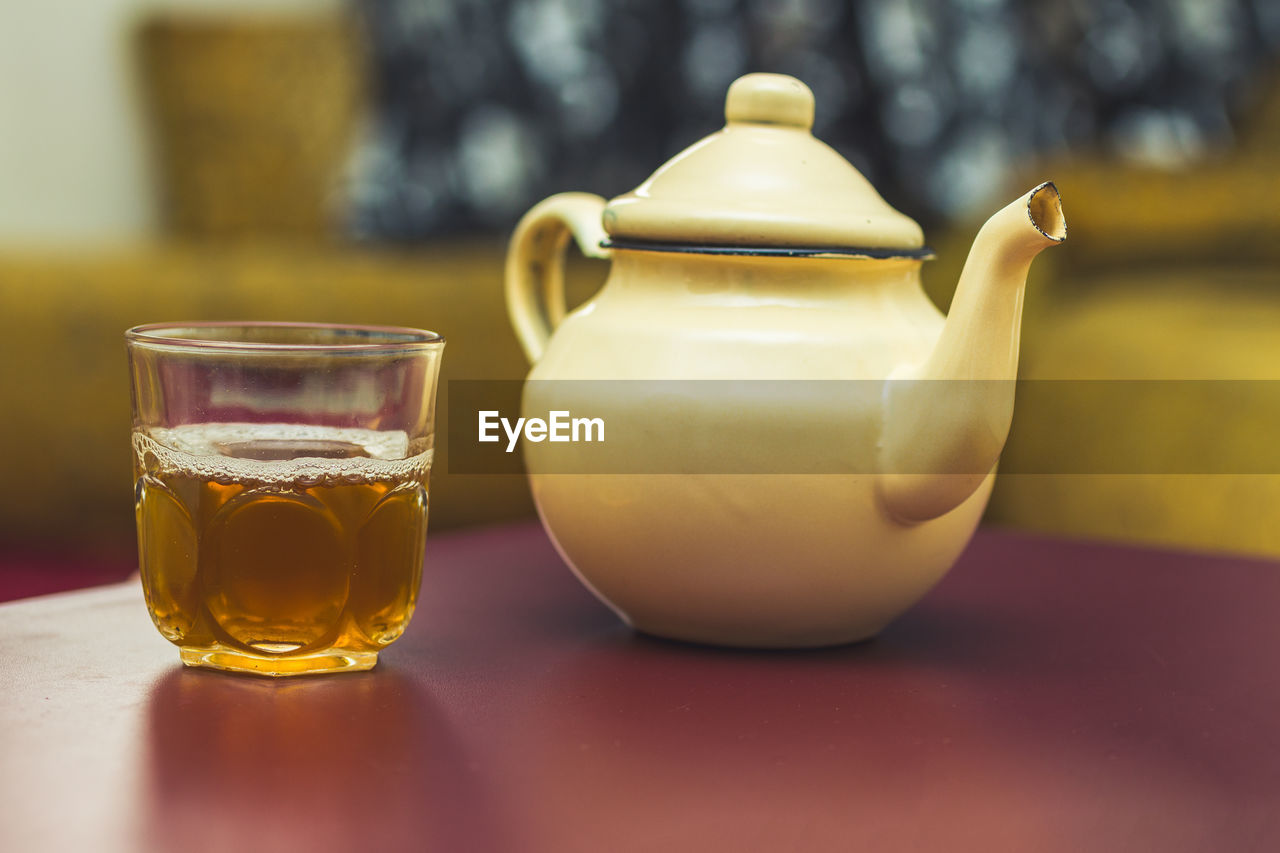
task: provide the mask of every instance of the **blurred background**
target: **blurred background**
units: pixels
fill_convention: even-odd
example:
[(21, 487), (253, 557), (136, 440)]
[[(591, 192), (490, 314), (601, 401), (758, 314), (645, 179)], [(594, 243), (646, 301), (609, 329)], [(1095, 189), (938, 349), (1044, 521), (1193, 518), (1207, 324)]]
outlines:
[[(817, 95), (816, 133), (850, 159), (893, 205), (921, 222), (939, 259), (925, 266), (926, 290), (945, 309), (969, 244), (984, 215), (1046, 177), (1060, 187), (1072, 239), (1037, 262), (1027, 293), (1021, 377), (1037, 379), (1280, 379), (1280, 5), (1271, 0), (854, 0), (54, 0), (0, 7), (0, 465), (0, 600), (119, 578), (134, 568), (124, 328), (148, 321), (258, 319), (397, 324), (433, 328), (450, 339), (443, 379), (516, 379), (527, 369), (505, 317), (501, 280), (506, 237), (523, 210), (553, 191), (582, 190), (610, 196), (630, 190), (668, 157), (721, 125), (724, 90), (741, 73), (772, 70), (801, 77)], [(1017, 474), (1000, 477), (987, 522), (1076, 536), (1280, 556), (1280, 476)], [(432, 530), (532, 515), (522, 477), (455, 476), (439, 469), (432, 477)], [(1091, 406), (1087, 393), (1018, 407), (1005, 465), (1015, 471), (1107, 435), (1057, 428), (1064, 410)], [(1168, 429), (1188, 448), (1219, 440), (1250, 385), (1223, 384), (1222, 397), (1180, 412)], [(605, 276), (602, 264), (575, 261), (570, 293), (585, 299)]]

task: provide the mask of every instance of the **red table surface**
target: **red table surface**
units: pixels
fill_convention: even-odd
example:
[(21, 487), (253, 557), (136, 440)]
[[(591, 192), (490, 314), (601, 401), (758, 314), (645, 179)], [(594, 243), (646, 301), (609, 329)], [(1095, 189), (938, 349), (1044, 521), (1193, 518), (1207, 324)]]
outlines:
[(106, 553), (94, 553), (75, 550), (44, 552), (31, 549), (15, 550), (0, 546), (0, 603), (8, 601), (122, 581), (138, 569), (136, 553), (122, 549)]
[(408, 632), (370, 673), (278, 681), (181, 669), (176, 652), (150, 626), (139, 590), (128, 584), (0, 605), (0, 850), (375, 851), (486, 851), (770, 850), (1277, 851), (1280, 836), (1280, 564), (1098, 545), (984, 530), (941, 586), (873, 643), (817, 652), (744, 652), (687, 645), (634, 636), (575, 582), (537, 526), (518, 526), (434, 538), (429, 544), (421, 605)]

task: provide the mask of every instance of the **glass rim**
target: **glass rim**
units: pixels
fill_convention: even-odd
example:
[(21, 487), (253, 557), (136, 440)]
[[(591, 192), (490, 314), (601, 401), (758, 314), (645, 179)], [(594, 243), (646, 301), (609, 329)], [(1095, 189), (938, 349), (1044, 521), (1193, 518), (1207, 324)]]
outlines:
[[(132, 327), (125, 331), (126, 342), (131, 345), (161, 349), (174, 349), (211, 352), (262, 353), (301, 353), (314, 354), (337, 353), (386, 353), (425, 350), (442, 347), (446, 339), (437, 332), (409, 327), (355, 324), (339, 324), (281, 321), (201, 321), (185, 322), (150, 323)], [(262, 330), (308, 330), (370, 336), (363, 340), (356, 338), (349, 342), (330, 342), (318, 343), (253, 340), (253, 332)], [(243, 329), (246, 334), (228, 339), (204, 338), (192, 333), (219, 329)]]

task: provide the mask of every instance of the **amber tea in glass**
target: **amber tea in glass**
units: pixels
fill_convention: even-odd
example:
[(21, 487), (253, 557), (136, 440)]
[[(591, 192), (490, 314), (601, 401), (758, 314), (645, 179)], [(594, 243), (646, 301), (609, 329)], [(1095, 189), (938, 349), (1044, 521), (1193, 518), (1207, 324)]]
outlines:
[(142, 579), (152, 620), (188, 665), (279, 675), (370, 669), (379, 650), (400, 636), (412, 615), (421, 577), (434, 432), (434, 399), (443, 340), (433, 333), (408, 329), (267, 324), (196, 324), (138, 327), (127, 333), (133, 379), (135, 494)]

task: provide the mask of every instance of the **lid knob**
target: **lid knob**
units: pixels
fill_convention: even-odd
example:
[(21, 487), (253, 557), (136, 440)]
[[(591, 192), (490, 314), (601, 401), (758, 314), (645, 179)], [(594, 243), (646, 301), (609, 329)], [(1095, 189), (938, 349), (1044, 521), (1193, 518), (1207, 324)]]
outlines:
[(753, 73), (738, 78), (729, 88), (726, 99), (725, 114), (727, 123), (749, 123), (787, 126), (810, 130), (813, 124), (815, 103), (811, 90), (797, 78), (781, 74)]

